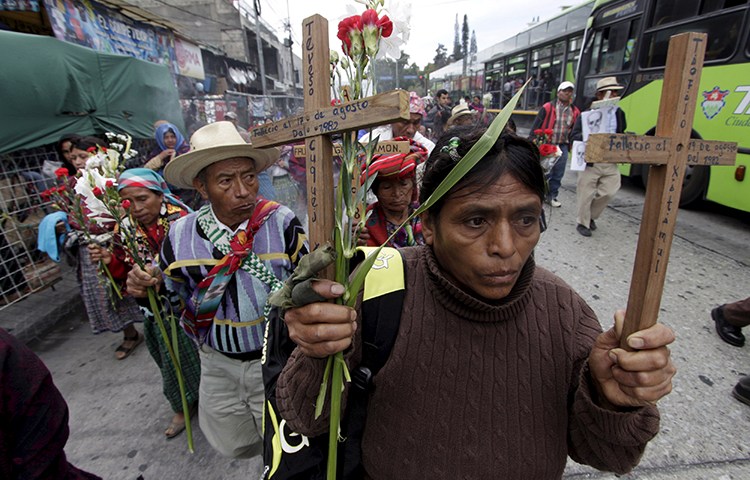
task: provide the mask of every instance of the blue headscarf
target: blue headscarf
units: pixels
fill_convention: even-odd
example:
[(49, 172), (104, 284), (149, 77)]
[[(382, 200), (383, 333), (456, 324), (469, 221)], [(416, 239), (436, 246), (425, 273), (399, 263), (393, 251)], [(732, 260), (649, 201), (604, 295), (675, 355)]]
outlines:
[(159, 147), (162, 151), (168, 148), (164, 143), (164, 137), (165, 133), (169, 130), (173, 131), (176, 137), (177, 141), (174, 149), (179, 150), (181, 146), (185, 143), (185, 139), (177, 127), (170, 123), (164, 123), (159, 125), (156, 129), (155, 136), (156, 141)]
[(177, 206), (189, 212), (193, 212), (190, 208), (175, 196), (172, 193), (164, 179), (155, 171), (145, 168), (134, 168), (123, 171), (118, 178), (118, 191), (130, 187), (138, 187), (145, 188), (163, 195), (163, 197), (167, 202)]

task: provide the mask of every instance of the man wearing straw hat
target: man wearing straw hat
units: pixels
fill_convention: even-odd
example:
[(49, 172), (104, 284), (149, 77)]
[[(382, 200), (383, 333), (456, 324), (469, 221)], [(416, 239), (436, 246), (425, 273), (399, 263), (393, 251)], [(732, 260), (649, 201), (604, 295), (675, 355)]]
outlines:
[(162, 284), (184, 303), (181, 322), (187, 332), (200, 346), (201, 371), (199, 411), (201, 429), (212, 446), (226, 457), (245, 458), (261, 454), (262, 430), (263, 386), (260, 361), (264, 335), (266, 299), (293, 271), (300, 257), (308, 252), (306, 237), (299, 221), (289, 209), (258, 196), (258, 174), (277, 161), (280, 152), (275, 148), (254, 148), (243, 140), (231, 122), (222, 121), (199, 128), (191, 138), (191, 151), (172, 160), (164, 171), (168, 182), (180, 188), (195, 188), (207, 203), (204, 207), (174, 223), (163, 245), (159, 265), (163, 276), (134, 269), (128, 277), (128, 291), (135, 296), (145, 296), (147, 287)]

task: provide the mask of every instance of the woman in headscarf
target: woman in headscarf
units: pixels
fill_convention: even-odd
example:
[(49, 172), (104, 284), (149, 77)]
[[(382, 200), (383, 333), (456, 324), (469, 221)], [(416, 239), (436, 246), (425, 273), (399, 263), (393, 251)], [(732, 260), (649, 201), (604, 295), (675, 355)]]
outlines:
[[(96, 334), (103, 332), (123, 332), (123, 342), (115, 351), (116, 359), (122, 360), (128, 357), (143, 340), (143, 335), (139, 333), (135, 327), (135, 322), (143, 322), (143, 316), (133, 297), (113, 298), (113, 294), (109, 292), (99, 270), (99, 258), (91, 256), (89, 248), (77, 248), (74, 255), (78, 257), (78, 277), (80, 284), (82, 297), (92, 331)], [(72, 231), (65, 243), (69, 251), (72, 247), (85, 246), (89, 238), (97, 244), (88, 243), (92, 248), (107, 244), (111, 241), (114, 223), (99, 222), (85, 226), (79, 224), (73, 216), (69, 214), (68, 218)], [(83, 137), (72, 140), (70, 163), (78, 170), (85, 168), (87, 160), (93, 155), (93, 151), (98, 147), (107, 145), (107, 143), (95, 137)], [(68, 188), (72, 190), (79, 179), (70, 176)]]
[(155, 133), (155, 137), (158, 147), (153, 150), (150, 155), (150, 159), (145, 163), (144, 167), (158, 172), (162, 171), (164, 166), (173, 158), (189, 151), (189, 145), (177, 127), (170, 123), (166, 122), (159, 124), (156, 128)]
[[(154, 171), (144, 168), (124, 170), (117, 181), (121, 199), (130, 202), (130, 210), (136, 223), (137, 255), (149, 264), (157, 262), (162, 243), (166, 237), (173, 222), (191, 212), (190, 208), (173, 195), (163, 178)], [(163, 380), (163, 392), (175, 413), (165, 433), (167, 438), (172, 438), (185, 429), (184, 413), (175, 369), (163, 338), (150, 308), (142, 307), (145, 315), (144, 333), (148, 350), (161, 371)], [(178, 348), (188, 403), (192, 413), (197, 402), (200, 377), (200, 364), (195, 344), (186, 335), (183, 329), (177, 324)], [(127, 255), (122, 248), (116, 248), (113, 254), (101, 248), (95, 250), (92, 248), (91, 258), (100, 258), (108, 267), (114, 278), (124, 282), (135, 260)], [(173, 321), (178, 322), (179, 311), (175, 315), (162, 315), (165, 322)], [(130, 220), (126, 216), (122, 222), (127, 225)], [(167, 331), (171, 333), (171, 325), (167, 324)]]
[[(397, 248), (424, 244), (420, 220), (416, 216), (403, 228), (399, 229), (400, 226), (418, 206), (418, 191), (416, 181), (416, 167), (427, 159), (428, 151), (422, 145), (406, 137), (395, 137), (393, 141), (407, 141), (411, 144), (409, 153), (375, 155), (366, 172), (371, 177), (377, 174), (370, 188), (378, 200), (368, 208), (369, 216), (359, 238), (361, 245), (380, 246), (397, 230), (396, 236), (386, 245)], [(365, 182), (364, 166), (361, 181)]]

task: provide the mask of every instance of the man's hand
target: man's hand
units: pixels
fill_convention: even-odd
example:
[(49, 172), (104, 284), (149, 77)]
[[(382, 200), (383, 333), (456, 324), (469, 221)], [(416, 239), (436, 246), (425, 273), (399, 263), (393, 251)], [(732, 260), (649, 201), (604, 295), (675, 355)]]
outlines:
[(629, 351), (619, 348), (619, 339), (625, 314), (625, 310), (618, 310), (615, 314), (615, 327), (599, 335), (589, 356), (589, 368), (596, 385), (601, 406), (608, 407), (607, 402), (617, 407), (634, 407), (653, 404), (672, 391), (672, 378), (677, 371), (670, 358), (670, 352), (667, 346), (675, 340), (674, 332), (669, 328), (661, 324), (657, 324), (647, 329), (636, 332), (628, 337), (628, 344), (634, 351)]
[[(290, 337), (298, 346), (303, 353), (309, 357), (322, 358), (344, 350), (350, 346), (357, 327), (356, 320), (356, 311), (346, 306), (320, 302), (306, 305), (302, 307), (285, 310), (284, 320), (288, 328)], [(344, 292), (344, 287), (340, 284), (327, 280), (314, 281), (313, 288), (318, 294), (327, 299), (334, 299), (340, 297)]]
[(94, 264), (100, 261), (105, 265), (109, 265), (112, 259), (112, 254), (106, 249), (101, 246), (92, 243), (88, 243), (87, 247), (91, 261)]
[(150, 287), (158, 287), (162, 281), (161, 273), (158, 267), (154, 266), (150, 268), (148, 273), (141, 269), (138, 265), (134, 265), (128, 274), (126, 282), (127, 292), (134, 297), (139, 298), (145, 298), (147, 295), (147, 289)]

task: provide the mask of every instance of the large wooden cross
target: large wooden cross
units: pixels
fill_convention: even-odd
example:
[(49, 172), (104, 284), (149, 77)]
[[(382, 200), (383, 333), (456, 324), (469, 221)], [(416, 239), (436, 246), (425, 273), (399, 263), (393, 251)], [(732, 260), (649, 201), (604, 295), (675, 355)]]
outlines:
[[(403, 89), (331, 106), (330, 57), (327, 20), (319, 15), (314, 15), (303, 20), (303, 69), (304, 113), (251, 129), (251, 143), (257, 147), (275, 146), (305, 140), (308, 211), (308, 231), (311, 249), (331, 241), (334, 225), (334, 190), (331, 134), (353, 132), (362, 129), (410, 118), (408, 93)], [(334, 278), (327, 271), (326, 278)]]
[(623, 345), (628, 335), (656, 324), (660, 305), (686, 165), (734, 165), (738, 144), (732, 143), (690, 139), (706, 44), (706, 34), (685, 33), (671, 37), (670, 41), (655, 136), (640, 136), (624, 134), (595, 134), (588, 137), (585, 158), (588, 163), (631, 163), (650, 164), (649, 176), (623, 331), (621, 337)]

